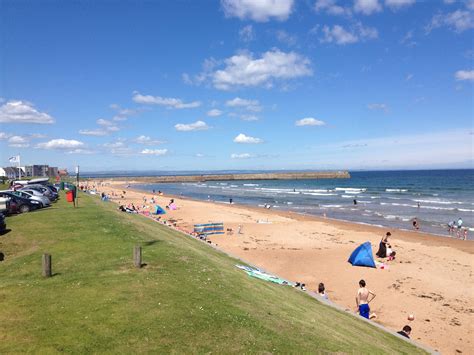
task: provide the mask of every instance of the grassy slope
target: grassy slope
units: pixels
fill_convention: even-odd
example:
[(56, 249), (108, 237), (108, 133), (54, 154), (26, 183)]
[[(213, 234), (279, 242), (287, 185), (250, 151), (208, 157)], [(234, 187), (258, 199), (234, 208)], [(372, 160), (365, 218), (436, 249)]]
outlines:
[[(81, 196), (79, 208), (75, 210), (62, 199), (50, 209), (8, 218), (8, 227), (13, 230), (0, 238), (0, 248), (6, 255), (6, 260), (0, 264), (0, 353), (17, 352), (163, 352), (236, 352), (267, 352), (290, 353), (314, 352), (417, 353), (418, 349), (361, 321), (325, 306), (296, 290), (251, 278), (234, 267), (236, 261), (190, 238), (183, 236), (141, 216), (124, 214), (115, 210), (115, 205), (87, 196)], [(54, 278), (46, 279), (41, 278), (41, 255), (44, 251), (52, 254)], [(132, 247), (138, 244), (142, 245), (146, 267), (139, 270), (132, 267)]]

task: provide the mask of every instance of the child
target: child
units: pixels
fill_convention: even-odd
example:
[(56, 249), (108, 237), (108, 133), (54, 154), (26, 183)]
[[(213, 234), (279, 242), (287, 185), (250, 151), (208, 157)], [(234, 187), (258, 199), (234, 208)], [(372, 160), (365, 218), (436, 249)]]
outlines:
[(321, 298), (328, 300), (328, 297), (326, 291), (325, 293), (325, 288), (324, 283), (320, 283), (318, 286), (318, 293)]

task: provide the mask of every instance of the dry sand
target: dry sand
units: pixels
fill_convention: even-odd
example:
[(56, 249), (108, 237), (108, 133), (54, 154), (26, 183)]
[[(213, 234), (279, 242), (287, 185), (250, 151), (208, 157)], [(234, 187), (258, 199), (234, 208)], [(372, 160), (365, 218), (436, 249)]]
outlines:
[[(156, 202), (163, 207), (174, 197), (179, 209), (167, 212), (163, 219), (175, 219), (179, 228), (190, 231), (195, 223), (224, 222), (226, 228), (233, 228), (233, 235), (216, 235), (208, 238), (222, 250), (238, 256), (252, 264), (290, 280), (304, 282), (308, 289), (315, 290), (321, 281), (325, 284), (330, 300), (348, 309), (355, 310), (355, 297), (359, 279), (365, 279), (369, 289), (376, 293), (376, 298), (371, 304), (371, 311), (377, 314), (375, 321), (393, 330), (399, 330), (408, 323), (413, 329), (411, 338), (446, 354), (461, 353), (474, 354), (473, 329), (474, 296), (473, 291), (473, 264), (474, 242), (434, 236), (416, 232), (410, 232), (364, 225), (259, 208), (191, 200), (173, 196), (155, 196)], [(347, 261), (349, 255), (361, 243), (370, 241), (375, 254), (381, 237), (389, 230), (392, 234), (390, 241), (397, 254), (396, 260), (388, 263), (388, 269), (377, 269), (351, 266)], [(143, 195), (150, 199), (153, 194), (127, 188), (124, 181), (105, 181), (97, 189), (109, 194), (114, 190), (119, 196), (122, 190), (126, 190), (125, 198), (116, 197), (111, 199), (122, 204), (133, 202), (137, 206), (143, 206)], [(415, 314), (415, 320), (410, 322), (406, 319), (409, 314)], [(236, 234), (240, 224), (242, 234)], [(270, 223), (256, 223), (260, 220)]]

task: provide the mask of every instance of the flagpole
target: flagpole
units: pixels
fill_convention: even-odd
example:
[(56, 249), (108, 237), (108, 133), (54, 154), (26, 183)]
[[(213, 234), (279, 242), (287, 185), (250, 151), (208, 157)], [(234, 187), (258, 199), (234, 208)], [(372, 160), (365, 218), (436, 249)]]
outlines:
[(21, 179), (21, 161), (20, 154), (18, 154), (18, 167), (19, 179)]

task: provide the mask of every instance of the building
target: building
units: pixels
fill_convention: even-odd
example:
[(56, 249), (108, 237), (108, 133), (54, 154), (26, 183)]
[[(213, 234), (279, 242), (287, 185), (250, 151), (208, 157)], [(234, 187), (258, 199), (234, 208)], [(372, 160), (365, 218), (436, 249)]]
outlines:
[(59, 174), (59, 172), (58, 167), (49, 167), (48, 172), (48, 176), (51, 178), (57, 177)]
[(47, 165), (32, 165), (28, 166), (25, 166), (25, 172), (27, 177), (47, 177), (49, 173), (49, 166)]
[(4, 168), (0, 168), (0, 177), (4, 177), (8, 179), (16, 179), (19, 177), (19, 173), (18, 168), (10, 167), (2, 167)]

